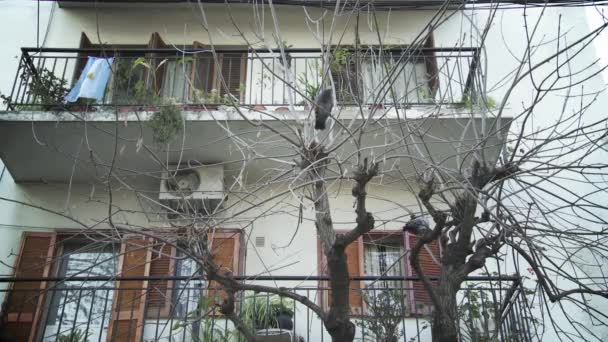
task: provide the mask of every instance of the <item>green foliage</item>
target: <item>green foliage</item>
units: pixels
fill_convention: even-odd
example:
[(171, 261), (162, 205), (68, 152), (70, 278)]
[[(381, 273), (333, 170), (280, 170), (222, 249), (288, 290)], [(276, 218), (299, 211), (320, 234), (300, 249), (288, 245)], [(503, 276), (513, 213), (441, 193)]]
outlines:
[(67, 82), (65, 79), (57, 77), (54, 73), (46, 69), (37, 71), (37, 75), (29, 72), (21, 76), (25, 80), (29, 75), (28, 94), (31, 98), (33, 103), (40, 104), (45, 111), (64, 104), (64, 97), (68, 94)]
[[(220, 105), (231, 105), (232, 103), (231, 99), (229, 94), (220, 95), (219, 91), (217, 89), (213, 89), (209, 92), (206, 92), (200, 89), (194, 89), (194, 99), (195, 103), (207, 104)], [(238, 90), (239, 92), (244, 91), (244, 85), (241, 84)]]
[[(167, 60), (162, 61), (155, 67), (144, 57), (139, 57), (133, 60), (129, 58), (118, 58), (114, 64), (113, 89), (113, 101), (118, 104), (156, 104), (160, 102), (160, 97), (153, 85), (156, 83), (156, 72)], [(152, 81), (146, 84), (145, 79), (146, 74), (152, 75)]]
[(152, 128), (154, 141), (160, 143), (167, 143), (177, 135), (181, 130), (183, 126), (183, 118), (181, 112), (181, 107), (175, 104), (168, 104), (160, 107), (152, 116), (148, 124)]
[(277, 295), (272, 295), (266, 294), (262, 295), (256, 294), (246, 295), (241, 312), (241, 319), (252, 329), (258, 330), (262, 329), (279, 327), (276, 320), (277, 315), (282, 314), (293, 316), (294, 312), (294, 302), (292, 299), (280, 297)]
[(321, 88), (321, 86), (318, 82), (314, 83), (309, 80), (305, 74), (301, 75), (299, 75), (298, 80), (304, 87), (304, 92), (307, 98), (314, 100)]
[(348, 48), (344, 47), (338, 47), (333, 50), (332, 54), (332, 58), (330, 63), (330, 67), (332, 71), (337, 71), (342, 67), (346, 65), (347, 65), (351, 52)]
[(75, 329), (66, 334), (63, 334), (58, 336), (56, 341), (59, 342), (86, 342), (87, 336), (84, 332), (79, 329)]
[[(522, 330), (514, 329), (506, 329), (506, 333), (503, 333), (502, 338), (499, 331), (500, 325), (502, 303), (497, 299), (489, 288), (499, 288), (497, 283), (489, 285), (485, 283), (483, 284), (469, 284), (468, 288), (464, 290), (464, 295), (461, 302), (457, 308), (457, 312), (460, 322), (460, 334), (462, 342), (488, 342), (511, 341), (520, 341), (524, 339)], [(534, 331), (542, 323), (537, 319), (533, 317), (527, 317), (529, 324), (530, 333), (534, 336)], [(534, 291), (531, 291), (522, 286), (522, 296), (527, 296), (534, 295)], [(499, 274), (495, 273), (490, 275), (496, 276)]]
[[(462, 98), (459, 104), (458, 105), (459, 108), (466, 108), (470, 110), (474, 108), (476, 104), (471, 97), (469, 93), (465, 93)], [(480, 99), (480, 105), (485, 107), (490, 110), (496, 108), (496, 102), (492, 97), (488, 96), (484, 96), (484, 97)]]
[(368, 312), (357, 324), (362, 328), (364, 342), (365, 341), (395, 342), (399, 340), (403, 333), (400, 328), (401, 323), (406, 314), (405, 306), (406, 302), (405, 293), (399, 289), (383, 289), (371, 293), (366, 293), (362, 296), (367, 306)]
[[(183, 320), (174, 324), (172, 329), (176, 331), (182, 329), (191, 333), (189, 341), (196, 342), (229, 342), (236, 333), (234, 330), (226, 329), (214, 317), (209, 315), (213, 308), (214, 301), (207, 297), (201, 296), (198, 301), (196, 309), (189, 312)], [(192, 326), (197, 324), (201, 324), (196, 335)]]

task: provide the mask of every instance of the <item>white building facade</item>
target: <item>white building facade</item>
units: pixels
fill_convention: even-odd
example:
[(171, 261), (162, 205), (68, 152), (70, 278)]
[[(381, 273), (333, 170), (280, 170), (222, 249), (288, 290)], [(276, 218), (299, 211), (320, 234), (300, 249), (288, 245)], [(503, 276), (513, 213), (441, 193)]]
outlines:
[[(508, 126), (517, 130), (519, 107), (529, 99), (532, 85), (527, 81), (514, 88), (501, 119), (495, 120), (492, 113), (473, 113), (465, 108), (472, 85), (483, 78), (489, 98), (502, 99), (507, 91), (505, 76), (512, 72), (526, 47), (520, 9), (499, 11), (482, 45), (482, 29), (491, 12), (487, 9), (446, 11), (428, 38), (424, 39), (442, 4), (416, 9), (387, 8), (359, 13), (318, 4), (306, 6), (247, 4), (219, 4), (188, 2), (28, 2), (9, 0), (0, 5), (0, 26), (6, 31), (0, 56), (0, 93), (7, 97), (6, 111), (0, 112), (0, 157), (3, 163), (0, 184), (0, 273), (3, 277), (58, 278), (54, 281), (33, 281), (22, 286), (10, 281), (2, 283), (3, 323), (14, 341), (54, 341), (75, 331), (82, 331), (90, 341), (196, 341), (194, 336), (211, 341), (239, 340), (219, 335), (235, 328), (218, 314), (200, 324), (189, 319), (208, 283), (195, 271), (196, 267), (172, 248), (154, 244), (153, 234), (177, 234), (183, 221), (171, 203), (158, 198), (168, 167), (202, 168), (197, 180), (205, 186), (217, 181), (224, 187), (202, 190), (207, 200), (200, 205), (221, 202), (222, 208), (212, 222), (197, 216), (197, 225), (220, 224), (209, 234), (217, 263), (239, 276), (248, 276), (257, 283), (290, 288), (327, 307), (327, 291), (322, 291), (324, 270), (314, 219), (314, 208), (296, 194), (297, 177), (283, 183), (269, 179), (274, 170), (297, 155), (281, 138), (283, 134), (293, 138), (291, 126), (312, 120), (308, 98), (327, 82), (321, 70), (330, 70), (339, 108), (338, 121), (357, 124), (357, 115), (375, 113), (379, 121), (364, 137), (367, 156), (385, 155), (394, 132), (386, 127), (399, 126), (400, 114), (425, 126), (430, 142), (429, 156), (446, 159), (446, 167), (456, 166), (467, 153), (439, 142), (477, 136), (483, 123), (492, 122), (493, 147), (488, 149), (488, 160), (496, 160), (507, 137)], [(403, 232), (404, 223), (421, 208), (410, 184), (389, 173), (369, 186), (368, 210), (373, 213), (378, 227), (349, 250), (351, 276), (377, 276), (414, 277), (405, 259), (414, 237)], [(83, 72), (88, 57), (112, 58), (112, 75), (102, 101), (92, 104), (80, 103), (61, 111), (32, 90), (32, 73), (47, 70), (71, 89)], [(382, 281), (406, 294), (398, 329), (402, 341), (431, 341), (428, 319), (429, 300), (417, 282), (391, 279)], [(355, 218), (350, 182), (328, 182), (335, 229), (351, 229)], [(552, 33), (559, 14), (568, 40), (589, 33), (583, 8), (550, 9), (544, 15), (540, 25)], [(311, 311), (298, 304), (293, 310), (294, 334), (307, 341), (331, 340)], [(160, 143), (151, 122), (161, 107), (179, 107), (185, 123), (169, 141)], [(371, 53), (344, 52), (344, 60), (335, 68), (323, 69), (322, 46), (375, 47), (382, 45), (394, 53), (384, 57)], [(401, 65), (394, 80), (399, 100), (377, 89), (389, 70), (386, 66)], [(350, 298), (355, 318), (371, 307), (355, 290)], [(432, 276), (441, 251), (436, 246), (424, 252)], [(523, 326), (505, 328), (497, 336), (506, 341), (515, 332), (534, 330)], [(337, 154), (347, 162), (357, 148), (343, 145)], [(361, 279), (352, 282), (353, 289), (374, 288), (373, 280)], [(548, 115), (561, 110), (561, 101), (542, 103)], [(579, 58), (588, 62), (596, 59), (591, 46)], [(599, 98), (591, 108), (601, 116), (604, 99)], [(600, 77), (587, 82), (598, 91), (604, 87)], [(540, 56), (553, 53), (554, 45), (534, 51)], [(361, 328), (356, 336), (367, 341), (375, 340)], [(38, 259), (45, 266), (35, 269), (24, 262)], [(538, 336), (525, 333), (517, 341), (539, 340)], [(412, 170), (390, 158), (394, 170)], [(364, 60), (355, 71), (349, 61), (354, 57)], [(45, 294), (29, 298), (30, 285)], [(541, 10), (531, 10), (528, 19), (541, 17)], [(149, 235), (129, 237), (139, 230)], [(554, 330), (545, 327), (548, 341)], [(14, 297), (20, 288), (27, 295)], [(411, 54), (402, 62), (403, 50)], [(340, 139), (329, 134), (321, 139)], [(77, 277), (98, 277), (87, 281)]]

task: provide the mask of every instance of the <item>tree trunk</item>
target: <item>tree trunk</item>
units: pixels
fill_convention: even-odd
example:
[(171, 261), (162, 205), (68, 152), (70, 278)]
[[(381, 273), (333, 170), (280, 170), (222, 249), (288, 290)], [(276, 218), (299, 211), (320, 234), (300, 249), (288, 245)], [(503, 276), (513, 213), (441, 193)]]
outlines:
[(333, 342), (353, 342), (355, 335), (355, 326), (350, 320), (349, 289), (349, 277), (347, 263), (347, 259), (344, 248), (340, 246), (333, 246), (326, 255), (330, 279), (330, 286), (331, 292), (330, 296), (331, 302), (329, 312), (326, 320), (324, 323), (327, 330), (331, 336)]
[(432, 342), (458, 342), (457, 311), (457, 302), (456, 295), (458, 287), (453, 286), (448, 280), (447, 282), (442, 282), (437, 288), (437, 293), (440, 305), (434, 309), (432, 316)]

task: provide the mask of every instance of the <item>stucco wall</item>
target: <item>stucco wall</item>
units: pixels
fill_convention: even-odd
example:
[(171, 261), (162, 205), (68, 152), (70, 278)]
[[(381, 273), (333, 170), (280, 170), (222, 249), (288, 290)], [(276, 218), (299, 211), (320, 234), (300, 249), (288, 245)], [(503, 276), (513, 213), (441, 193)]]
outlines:
[[(147, 43), (151, 32), (158, 31), (168, 44), (189, 44), (195, 40), (208, 44), (209, 37), (199, 24), (197, 15), (186, 9), (170, 11), (157, 7), (148, 9), (100, 9), (98, 13), (101, 41), (116, 44)], [(248, 245), (247, 274), (257, 274), (276, 267), (287, 266), (274, 271), (273, 274), (316, 274), (316, 243), (313, 224), (305, 219), (294, 239), (297, 243), (288, 248), (271, 248), (286, 244), (296, 230), (297, 216), (284, 214), (260, 219), (249, 229), (252, 236), (266, 236), (267, 247), (255, 249)], [(488, 78), (488, 92), (497, 100), (507, 93), (504, 77), (516, 68), (526, 46), (523, 12), (515, 10), (499, 13), (485, 42), (484, 60)], [(0, 51), (0, 92), (7, 93), (12, 85), (17, 64), (20, 46), (34, 46), (36, 42), (36, 3), (17, 0), (4, 1), (0, 16), (0, 25), (5, 33)], [(6, 256), (17, 248), (21, 229), (46, 229), (50, 227), (72, 227), (74, 223), (6, 201), (0, 201), (0, 257), (10, 265), (12, 259)], [(55, 9), (45, 46), (54, 47), (76, 47), (82, 30), (92, 39), (96, 40), (96, 14), (92, 9)], [(65, 185), (15, 185), (6, 173), (0, 184), (0, 196), (39, 204), (64, 211), (67, 189)], [(434, 13), (418, 11), (410, 13), (380, 13), (377, 17), (384, 42), (397, 44), (410, 42)], [(478, 46), (479, 31), (469, 25), (470, 21), (481, 27), (489, 12), (481, 11), (463, 16), (458, 13), (435, 31), (436, 46), (455, 46), (460, 41), (463, 46)], [(563, 42), (572, 42), (589, 30), (583, 9), (548, 9), (538, 30), (553, 35), (557, 32), (557, 23), (561, 13), (561, 32), (567, 32)], [(318, 47), (303, 19), (304, 11), (300, 8), (289, 9), (278, 7), (282, 39), (297, 47)], [(87, 202), (90, 191), (89, 186), (74, 186), (68, 212), (89, 224), (103, 218), (107, 208), (100, 202)], [(235, 38), (235, 29), (226, 26), (229, 19), (221, 6), (208, 6), (207, 18), (214, 44), (241, 44), (243, 40)], [(536, 110), (537, 123), (550, 122), (564, 109), (562, 93), (550, 95)], [(522, 103), (530, 102), (533, 86), (529, 80), (525, 80), (512, 92), (507, 105), (507, 113), (517, 115), (522, 108)], [(347, 193), (333, 201), (336, 223), (340, 225), (352, 219), (352, 199)], [(608, 105), (606, 96), (600, 96), (587, 112), (590, 118), (602, 118)], [(53, 5), (47, 2), (40, 2), (40, 36), (44, 37)], [(592, 45), (577, 57), (575, 67), (594, 63), (596, 56)], [(252, 22), (253, 11), (249, 8), (234, 12), (235, 21), (246, 27)], [(400, 203), (413, 204), (411, 195), (395, 194), (390, 187), (384, 187), (381, 193), (395, 199)], [(362, 41), (373, 43), (378, 39), (368, 28), (373, 22), (367, 16), (362, 27)], [(132, 208), (136, 203), (134, 196), (127, 192), (117, 191), (117, 203)], [(142, 214), (125, 214), (120, 219), (135, 224), (148, 225), (148, 221)], [(556, 52), (554, 44), (544, 44), (534, 51), (538, 59)], [(598, 78), (586, 81), (584, 91), (590, 93), (603, 88), (604, 82)], [(567, 311), (575, 319), (586, 324), (586, 316), (578, 309), (568, 306)], [(540, 10), (528, 10), (525, 17), (529, 27), (540, 14)], [(266, 39), (272, 42), (270, 13), (265, 12)], [(353, 19), (344, 14), (335, 24), (337, 28), (344, 28), (349, 20), (353, 24)], [(550, 304), (553, 315), (563, 322), (563, 314), (556, 304)], [(606, 152), (598, 152), (590, 158), (600, 161), (607, 159)], [(352, 30), (345, 30), (344, 42), (353, 42)], [(386, 214), (387, 218), (406, 214), (401, 210), (396, 208), (393, 213)], [(514, 270), (515, 266), (505, 262), (504, 271), (508, 273)], [(95, 199), (104, 200), (103, 190), (98, 189)], [(565, 105), (568, 111), (579, 104), (571, 102)], [(11, 270), (4, 265), (0, 266), (3, 275)], [(311, 17), (318, 17), (318, 10), (310, 10)], [(607, 312), (607, 308), (600, 302), (599, 311)], [(544, 34), (538, 37), (546, 42), (551, 39)], [(546, 327), (549, 332), (547, 340), (553, 338), (550, 327)], [(590, 71), (598, 70), (598, 65), (591, 65)], [(576, 188), (590, 185), (575, 183)], [(597, 199), (606, 194), (596, 193)], [(371, 206), (382, 206), (377, 201)], [(394, 224), (386, 227), (393, 228), (398, 225)], [(310, 218), (310, 209), (305, 213)]]

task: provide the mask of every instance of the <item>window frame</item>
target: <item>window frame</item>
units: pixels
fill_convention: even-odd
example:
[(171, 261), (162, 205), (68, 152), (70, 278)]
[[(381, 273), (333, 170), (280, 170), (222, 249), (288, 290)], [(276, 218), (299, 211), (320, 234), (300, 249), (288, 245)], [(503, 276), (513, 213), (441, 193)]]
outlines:
[[(79, 243), (90, 244), (96, 243), (92, 239), (85, 236), (78, 236), (82, 234), (75, 233), (71, 235), (67, 234), (58, 234), (54, 248), (54, 259), (52, 262), (52, 274), (59, 278), (67, 277), (67, 264), (70, 258), (65, 258), (66, 247), (66, 243), (70, 245)], [(54, 292), (49, 295), (43, 309), (44, 313), (44, 319), (40, 322), (48, 325), (48, 320), (53, 318), (56, 313), (53, 313), (55, 304), (59, 307), (59, 303), (55, 302), (57, 294)], [(104, 246), (100, 246), (100, 249), (110, 248), (114, 246), (113, 250), (115, 261), (114, 260), (115, 272), (119, 271), (118, 268), (120, 253), (120, 244), (114, 243), (109, 243)], [(58, 284), (50, 285), (63, 290), (66, 287), (65, 282), (62, 281)], [(110, 308), (108, 308), (108, 315), (110, 312)], [(74, 238), (73, 241), (69, 239)]]
[[(410, 247), (410, 233), (402, 230), (390, 229), (385, 230), (373, 230), (358, 238), (354, 243), (359, 244), (359, 276), (365, 276), (365, 241), (371, 238), (376, 239), (380, 239), (389, 237), (401, 242), (403, 250), (404, 270), (405, 272), (404, 277), (414, 277), (414, 271), (409, 263)], [(411, 317), (424, 316), (430, 314), (430, 308), (416, 308), (416, 294), (413, 280), (404, 280), (403, 288), (407, 291), (406, 306), (404, 312), (404, 318)], [(326, 275), (326, 265), (325, 256), (322, 250), (321, 243), (319, 236), (317, 234), (317, 269), (319, 275)], [(328, 300), (328, 290), (323, 290), (320, 296), (320, 304), (324, 310), (329, 309)], [(356, 316), (364, 315), (368, 312), (366, 303), (363, 299), (360, 312), (358, 312), (351, 307), (351, 315)], [(319, 288), (324, 288), (328, 287), (328, 281), (323, 280), (319, 282)], [(367, 285), (362, 279), (360, 282), (360, 288), (365, 289)], [(336, 230), (337, 234), (347, 233), (350, 230)], [(441, 245), (437, 242), (439, 249), (439, 259), (442, 254)]]

